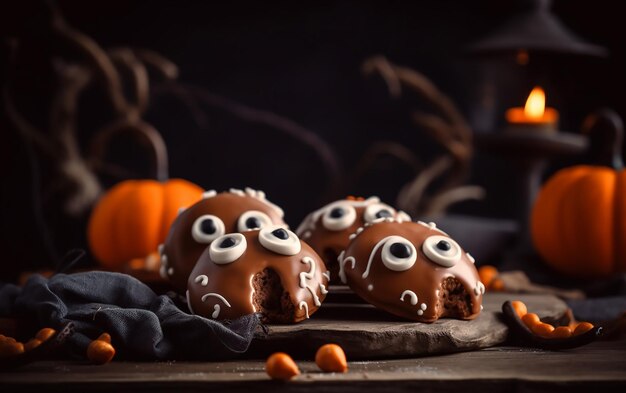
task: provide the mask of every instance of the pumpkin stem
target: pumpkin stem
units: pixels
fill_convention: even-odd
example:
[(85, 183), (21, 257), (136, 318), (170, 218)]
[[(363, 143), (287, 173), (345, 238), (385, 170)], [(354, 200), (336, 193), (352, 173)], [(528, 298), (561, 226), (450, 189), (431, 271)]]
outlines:
[(618, 170), (624, 169), (624, 163), (622, 155), (622, 148), (624, 136), (624, 129), (622, 119), (615, 111), (608, 109), (601, 109), (587, 116), (582, 125), (582, 132), (590, 135), (590, 141), (589, 150), (591, 155), (599, 164), (608, 166)]
[(159, 181), (166, 181), (168, 178), (168, 158), (166, 145), (160, 133), (151, 125), (139, 119), (133, 120), (123, 120), (108, 126), (95, 133), (90, 148), (92, 160), (96, 162), (103, 162), (105, 153), (112, 138), (123, 133), (130, 133), (135, 136), (141, 137), (148, 142), (152, 149), (154, 160), (154, 168), (155, 178)]

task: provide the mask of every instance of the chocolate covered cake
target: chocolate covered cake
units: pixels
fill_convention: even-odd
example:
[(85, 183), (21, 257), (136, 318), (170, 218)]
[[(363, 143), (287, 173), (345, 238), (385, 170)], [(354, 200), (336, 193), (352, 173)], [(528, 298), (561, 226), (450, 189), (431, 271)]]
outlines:
[(411, 219), (406, 213), (396, 210), (387, 204), (381, 203), (378, 197), (360, 198), (349, 198), (333, 202), (309, 214), (297, 228), (296, 233), (304, 240), (323, 258), (331, 273), (331, 282), (339, 283), (338, 277), (339, 267), (337, 260), (338, 255), (348, 246), (350, 235), (365, 224), (370, 223), (380, 218), (389, 217), (400, 220), (410, 221)]
[(268, 201), (263, 192), (248, 188), (244, 190), (232, 189), (226, 192), (218, 193), (212, 190), (204, 193), (202, 200), (181, 212), (172, 225), (165, 242), (159, 249), (161, 256), (161, 275), (165, 278), (169, 279), (172, 284), (181, 294), (185, 292), (189, 275), (203, 251), (210, 245), (213, 240), (227, 233), (240, 232), (257, 229), (276, 224), (284, 225), (282, 209)]
[(432, 322), (442, 317), (452, 317), (462, 319), (472, 319), (478, 316), (482, 308), (482, 297), (485, 291), (484, 285), (480, 282), (473, 258), (467, 253), (451, 238), (432, 223), (398, 221), (391, 218), (381, 218), (356, 230), (352, 239), (346, 250), (339, 256), (340, 276), (343, 282), (348, 284), (363, 299), (379, 308), (401, 317), (422, 322)]
[(269, 226), (261, 229), (247, 232), (226, 234), (214, 240), (201, 255), (188, 280), (187, 300), (191, 312), (208, 318), (229, 320), (253, 313), (260, 313), (262, 321), (270, 323), (289, 323), (298, 322), (307, 318), (319, 308), (327, 293), (329, 275), (321, 258), (305, 242), (301, 242), (295, 234), (282, 226)]

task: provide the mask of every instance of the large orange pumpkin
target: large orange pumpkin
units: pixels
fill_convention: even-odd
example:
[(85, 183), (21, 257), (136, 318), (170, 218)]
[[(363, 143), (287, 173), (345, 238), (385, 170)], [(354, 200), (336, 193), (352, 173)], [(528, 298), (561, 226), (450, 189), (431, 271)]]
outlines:
[(531, 215), (531, 232), (534, 245), (546, 263), (561, 273), (580, 278), (592, 278), (605, 277), (613, 273), (626, 271), (626, 174), (621, 157), (621, 122), (618, 117), (616, 125), (612, 126), (613, 138), (612, 154), (605, 154), (605, 161), (614, 167), (592, 166), (576, 166), (561, 170), (548, 180), (539, 193)]
[(202, 189), (198, 186), (183, 179), (172, 179), (165, 182), (150, 180), (128, 180), (115, 185), (102, 197), (93, 210), (88, 226), (88, 239), (91, 251), (102, 265), (111, 269), (119, 269), (124, 263), (136, 258), (142, 258), (157, 250), (159, 244), (163, 243), (170, 227), (177, 215), (179, 208), (189, 206), (201, 199)]

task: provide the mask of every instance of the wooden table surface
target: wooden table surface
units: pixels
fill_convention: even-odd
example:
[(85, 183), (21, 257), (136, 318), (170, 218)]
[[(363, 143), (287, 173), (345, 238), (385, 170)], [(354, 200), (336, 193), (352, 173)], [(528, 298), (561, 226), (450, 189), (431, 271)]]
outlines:
[(298, 362), (304, 374), (287, 383), (269, 380), (264, 371), (264, 361), (258, 360), (215, 362), (165, 362), (159, 363), (115, 362), (102, 366), (73, 362), (37, 362), (16, 370), (0, 373), (0, 392), (34, 391), (39, 392), (76, 391), (93, 392), (150, 391), (202, 392), (213, 391), (286, 391), (361, 392), (365, 389), (372, 391), (453, 391), (458, 392), (484, 390), (509, 392), (514, 391), (599, 391), (626, 391), (626, 340), (596, 342), (584, 347), (558, 352), (510, 347), (497, 347), (463, 353), (408, 359), (349, 362), (350, 371), (346, 374), (320, 373), (313, 362), (307, 361)]

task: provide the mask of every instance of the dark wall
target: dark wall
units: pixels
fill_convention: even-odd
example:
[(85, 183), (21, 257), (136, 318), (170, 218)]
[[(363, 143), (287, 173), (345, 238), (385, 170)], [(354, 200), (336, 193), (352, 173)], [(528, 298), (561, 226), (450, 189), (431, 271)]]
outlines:
[[(324, 140), (336, 152), (344, 177), (340, 186), (329, 189), (326, 172), (318, 154), (308, 146), (271, 126), (243, 119), (230, 111), (234, 107), (224, 100), (200, 105), (204, 117), (198, 123), (185, 103), (165, 93), (156, 95), (146, 118), (160, 130), (169, 148), (170, 176), (187, 178), (207, 188), (254, 187), (264, 189), (272, 200), (286, 208), (288, 222), (294, 226), (309, 211), (330, 198), (350, 194), (376, 194), (393, 202), (400, 186), (412, 177), (409, 169), (391, 160), (382, 160), (363, 177), (355, 180), (353, 172), (364, 152), (376, 140), (400, 141), (427, 162), (442, 151), (424, 133), (412, 126), (408, 116), (412, 108), (428, 109), (412, 94), (399, 101), (390, 99), (381, 78), (364, 78), (359, 67), (365, 58), (381, 53), (394, 62), (419, 70), (451, 97), (476, 128), (502, 124), (503, 109), (522, 103), (538, 75), (507, 61), (495, 68), (463, 55), (463, 47), (490, 32), (523, 5), (502, 1), (379, 1), (252, 2), (160, 1), (59, 1), (59, 5), (68, 22), (106, 48), (121, 46), (148, 48), (159, 52), (180, 66), (180, 80), (251, 108), (273, 112), (300, 124)], [(548, 100), (561, 111), (563, 129), (577, 130), (586, 113), (606, 105), (626, 116), (624, 40), (626, 29), (619, 1), (560, 1), (556, 1), (553, 10), (578, 35), (610, 49), (609, 59), (563, 58), (544, 62), (537, 78), (547, 84)], [(32, 179), (34, 164), (44, 179), (48, 174), (45, 160), (40, 157), (33, 163), (29, 150), (4, 119), (2, 129), (5, 185), (2, 190), (2, 250), (19, 268), (2, 263), (0, 273), (8, 276), (20, 269), (51, 265), (50, 252), (46, 252), (40, 231), (42, 225), (51, 228), (51, 247), (61, 254), (70, 247), (84, 246), (84, 217), (71, 221), (56, 211), (55, 198), (44, 199), (43, 224), (32, 213), (40, 197)], [(45, 110), (55, 85), (49, 56), (71, 54), (71, 49), (54, 47), (45, 31), (46, 8), (37, 1), (2, 6), (2, 28), (4, 37), (18, 37), (21, 43), (20, 66), (13, 82), (17, 103), (35, 124), (45, 127), (47, 119)], [(95, 91), (87, 95), (78, 126), (83, 145), (110, 111)], [(150, 157), (136, 144), (117, 146), (121, 156), (116, 158), (148, 177)], [(491, 216), (513, 216), (505, 203), (489, 200), (463, 205), (460, 210)], [(499, 163), (490, 160), (472, 180), (492, 188), (503, 181), (497, 177), (507, 170), (505, 162), (496, 172), (483, 169)], [(496, 92), (489, 92), (496, 105), (484, 108), (485, 81), (495, 82)], [(3, 71), (7, 71), (7, 54), (3, 54)]]

